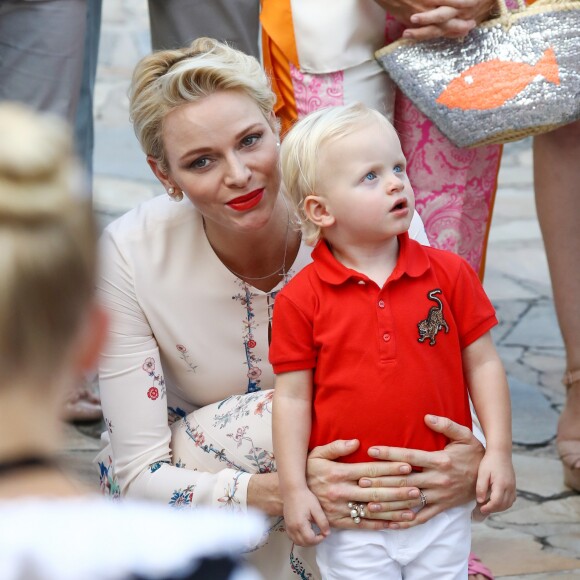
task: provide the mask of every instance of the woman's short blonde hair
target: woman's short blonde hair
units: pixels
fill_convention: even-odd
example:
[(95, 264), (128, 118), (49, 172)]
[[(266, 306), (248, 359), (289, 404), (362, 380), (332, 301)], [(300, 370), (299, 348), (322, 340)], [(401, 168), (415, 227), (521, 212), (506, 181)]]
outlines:
[(295, 124), (285, 137), (281, 147), (281, 165), (284, 191), (294, 206), (305, 242), (314, 246), (321, 236), (321, 228), (309, 221), (304, 211), (304, 201), (307, 196), (316, 194), (321, 149), (327, 144), (346, 135), (362, 123), (375, 120), (392, 128), (390, 123), (381, 113), (360, 103), (321, 109), (308, 115)]
[(134, 71), (130, 91), (130, 117), (137, 137), (145, 153), (156, 159), (163, 170), (167, 171), (167, 161), (162, 140), (163, 121), (170, 111), (184, 104), (193, 102), (222, 90), (239, 90), (254, 100), (267, 120), (271, 121), (276, 98), (270, 86), (269, 79), (256, 59), (213, 39), (199, 37), (188, 47), (175, 50), (157, 51), (145, 57), (138, 63)]
[(8, 385), (14, 380), (42, 379), (48, 384), (60, 371), (93, 294), (94, 281), (96, 233), (84, 175), (74, 155), (72, 138), (68, 127), (59, 119), (33, 112), (22, 105), (4, 102), (0, 107), (0, 352), (1, 385)]

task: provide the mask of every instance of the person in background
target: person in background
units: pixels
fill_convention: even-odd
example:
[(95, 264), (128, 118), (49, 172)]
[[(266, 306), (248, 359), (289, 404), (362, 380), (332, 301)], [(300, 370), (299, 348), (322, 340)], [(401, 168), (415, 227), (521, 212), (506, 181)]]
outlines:
[[(0, 565), (2, 580), (33, 578), (37, 580), (130, 580), (166, 580), (177, 577), (193, 580), (205, 578), (258, 580), (256, 572), (237, 562), (241, 551), (259, 540), (264, 530), (262, 518), (212, 512), (180, 513), (136, 501), (117, 505), (88, 490), (69, 476), (59, 456), (62, 442), (61, 408), (68, 393), (94, 365), (106, 334), (106, 315), (95, 299), (96, 227), (81, 165), (74, 156), (71, 134), (63, 121), (54, 116), (40, 114), (18, 103), (0, 103), (0, 242), (3, 252), (0, 261), (0, 438)], [(155, 534), (150, 531), (151, 521), (155, 523)]]
[[(311, 260), (311, 251), (291, 224), (293, 215), (280, 191), (278, 127), (273, 111), (275, 97), (259, 61), (214, 40), (202, 38), (181, 49), (162, 51), (146, 56), (135, 68), (130, 94), (131, 120), (149, 164), (167, 194), (143, 203), (108, 226), (102, 235), (99, 298), (112, 320), (108, 339), (100, 360), (99, 379), (106, 426), (106, 445), (97, 458), (103, 491), (118, 496), (146, 498), (170, 505), (189, 507), (207, 505), (240, 512), (254, 507), (269, 515), (271, 532), (264, 545), (250, 555), (266, 579), (293, 578), (298, 573), (319, 576), (312, 550), (294, 550), (283, 526), (282, 503), (272, 450), (271, 411), (274, 377), (268, 358), (270, 320), (278, 291)], [(313, 450), (308, 461), (309, 482), (330, 520), (336, 527), (376, 529), (426, 521), (441, 511), (474, 499), (476, 473), (484, 450), (469, 429), (442, 418), (433, 428), (450, 439), (444, 451), (389, 450), (389, 461), (344, 464), (334, 461), (358, 448), (358, 441), (337, 441)], [(346, 506), (352, 500), (368, 504), (368, 514), (356, 527)], [(411, 237), (427, 242), (419, 217), (414, 215), (410, 230)], [(428, 507), (417, 514), (411, 509), (421, 504), (419, 486), (429, 498)], [(381, 475), (395, 475), (392, 488), (381, 485)], [(424, 470), (413, 474), (408, 461)], [(387, 450), (379, 448), (380, 455), (386, 459)]]
[(580, 285), (580, 268), (578, 262), (578, 249), (580, 245), (580, 196), (577, 191), (579, 174), (578, 163), (580, 156), (580, 120), (554, 131), (534, 137), (533, 151), (535, 195), (537, 211), (543, 237), (552, 282), (556, 312), (565, 347), (567, 370), (563, 379), (566, 391), (566, 401), (558, 424), (557, 447), (563, 466), (565, 484), (580, 493), (580, 304), (578, 300), (578, 289)]
[[(0, 6), (0, 100), (19, 101), (37, 110), (56, 114), (77, 127), (77, 144), (88, 171), (92, 171), (92, 98), (96, 68), (98, 33), (93, 24), (100, 22), (100, 0), (46, 0), (41, 2), (25, 0), (4, 0)], [(76, 386), (63, 403), (63, 416), (68, 420), (74, 422), (96, 421), (102, 418), (100, 400), (88, 382), (84, 381)]]
[(178, 48), (188, 45), (198, 37), (211, 37), (224, 42), (249, 55), (259, 58), (259, 22), (260, 0), (148, 0), (151, 37), (153, 50), (160, 50)]
[(492, 0), (447, 0), (443, 2), (395, 0), (345, 0), (335, 3), (318, 0), (262, 0), (261, 22), (263, 30), (262, 45), (264, 67), (271, 75), (277, 96), (276, 114), (282, 120), (282, 135), (299, 119), (320, 108), (360, 101), (386, 115), (398, 131), (408, 163), (408, 173), (414, 185), (417, 211), (422, 217), (431, 246), (451, 250), (466, 259), (483, 279), (486, 249), (502, 147), (490, 146), (467, 150), (454, 147), (437, 129), (397, 88), (374, 58), (375, 51), (399, 38), (422, 39), (463, 36), (488, 15), (494, 4)]

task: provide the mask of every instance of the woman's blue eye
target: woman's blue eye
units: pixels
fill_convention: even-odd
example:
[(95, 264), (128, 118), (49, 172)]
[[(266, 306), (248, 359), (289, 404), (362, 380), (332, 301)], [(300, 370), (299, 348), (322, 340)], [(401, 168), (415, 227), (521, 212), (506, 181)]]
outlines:
[(201, 157), (203, 158), (196, 159), (191, 165), (193, 168), (198, 169), (202, 169), (206, 167), (209, 163), (209, 159), (206, 157)]
[(365, 180), (371, 181), (377, 178), (377, 176), (375, 172), (373, 171), (369, 171), (365, 176)]
[(246, 147), (254, 145), (260, 138), (262, 136), (258, 134), (253, 134), (247, 136), (243, 138), (241, 142), (242, 146)]

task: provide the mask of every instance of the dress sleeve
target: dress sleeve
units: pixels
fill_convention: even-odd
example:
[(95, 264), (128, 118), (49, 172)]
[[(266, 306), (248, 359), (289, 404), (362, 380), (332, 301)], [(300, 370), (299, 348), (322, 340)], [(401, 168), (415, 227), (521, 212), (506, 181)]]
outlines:
[(222, 506), (224, 490), (235, 490), (238, 509), (245, 511), (249, 474), (232, 469), (211, 473), (180, 468), (172, 465), (170, 448), (171, 432), (169, 427), (166, 388), (157, 342), (140, 304), (135, 288), (132, 262), (109, 230), (105, 230), (101, 242), (101, 267), (97, 290), (99, 299), (110, 317), (108, 339), (102, 353), (99, 369), (99, 382), (104, 416), (111, 444), (114, 469), (122, 495), (158, 500), (177, 506), (196, 505), (200, 504)]

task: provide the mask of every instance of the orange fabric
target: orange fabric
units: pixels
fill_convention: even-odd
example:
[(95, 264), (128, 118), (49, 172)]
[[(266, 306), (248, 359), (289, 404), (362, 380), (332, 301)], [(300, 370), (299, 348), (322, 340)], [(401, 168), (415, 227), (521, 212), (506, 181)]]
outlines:
[(282, 136), (287, 132), (297, 119), (297, 111), (290, 71), (290, 64), (299, 67), (290, 0), (262, 0), (260, 18), (262, 26), (262, 45), (263, 65), (271, 79), (273, 89), (277, 97), (275, 112), (281, 122)]

